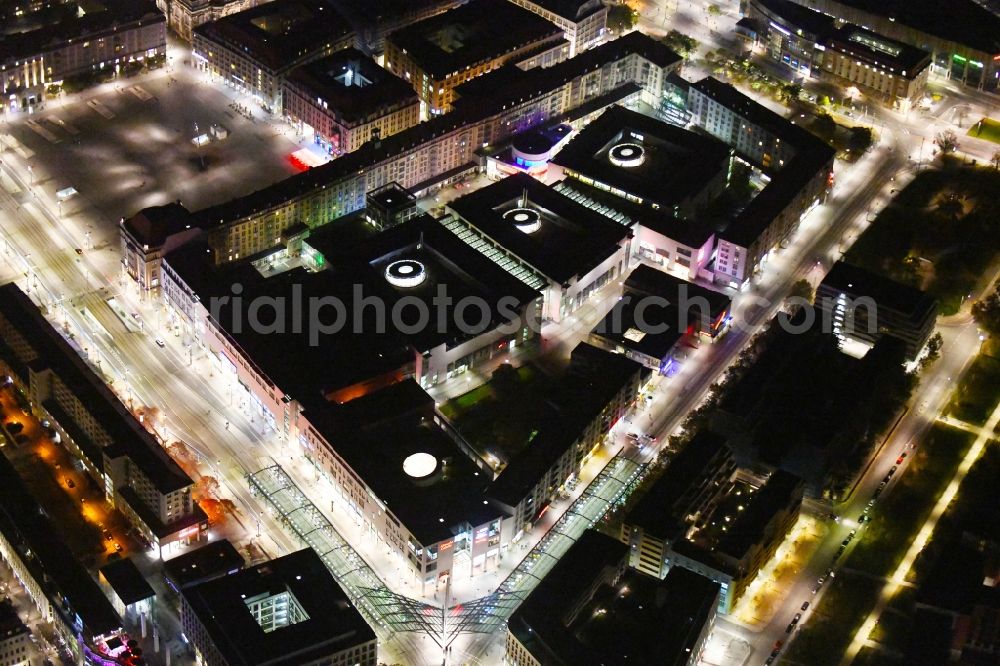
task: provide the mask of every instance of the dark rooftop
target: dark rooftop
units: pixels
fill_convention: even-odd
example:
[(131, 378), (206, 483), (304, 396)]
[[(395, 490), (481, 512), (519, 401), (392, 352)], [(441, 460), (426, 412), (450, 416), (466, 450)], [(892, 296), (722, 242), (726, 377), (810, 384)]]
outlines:
[(754, 0), (755, 3), (765, 8), (775, 17), (780, 17), (784, 21), (777, 21), (786, 29), (792, 32), (800, 29), (809, 34), (814, 38), (823, 38), (833, 30), (835, 21), (833, 17), (808, 8), (789, 0)]
[[(575, 277), (582, 277), (620, 249), (620, 243), (630, 236), (629, 228), (575, 202), (526, 174), (519, 173), (451, 202), (449, 207), (476, 229), (553, 281), (564, 285)], [(514, 225), (513, 216), (519, 213), (513, 209), (531, 209), (525, 214), (537, 214), (542, 226), (536, 231), (527, 234)]]
[[(375, 639), (375, 635), (316, 553), (310, 547), (236, 573), (183, 589), (181, 594), (207, 632), (208, 636), (227, 664), (238, 666), (269, 664), (288, 666), (315, 661), (325, 656)], [(288, 592), (303, 610), (306, 619), (266, 633), (248, 609), (248, 601)]]
[(713, 321), (730, 307), (732, 300), (728, 295), (695, 283), (689, 282), (667, 272), (646, 264), (642, 264), (635, 268), (625, 281), (624, 288), (627, 292), (638, 295), (661, 296), (679, 307), (689, 306), (692, 318), (694, 311), (702, 306), (701, 299), (709, 306), (703, 315)]
[(359, 50), (348, 48), (339, 51), (328, 57), (299, 66), (288, 75), (287, 82), (301, 90), (310, 99), (320, 98), (333, 116), (346, 123), (352, 124), (364, 122), (367, 118), (383, 114), (387, 109), (418, 102), (418, 98), (412, 86), (375, 62)]
[(506, 0), (473, 0), (454, 9), (408, 26), (390, 34), (388, 40), (408, 53), (430, 77), (436, 80), (442, 80), (451, 74), (493, 59), (543, 40), (557, 40), (563, 36), (562, 30), (543, 18)]
[[(692, 572), (675, 566), (662, 581), (628, 569), (612, 587), (607, 568), (617, 566), (626, 553), (623, 545), (604, 535), (588, 530), (570, 549), (514, 613), (508, 623), (511, 631), (542, 664), (565, 666), (609, 664), (661, 664), (672, 666), (687, 664), (704, 627), (714, 617), (720, 585)], [(591, 592), (597, 580), (602, 580), (569, 623), (566, 609), (577, 607), (583, 594)]]
[(165, 17), (152, 0), (102, 0), (98, 3), (87, 3), (91, 11), (80, 11), (70, 18), (63, 18), (30, 30), (4, 35), (0, 26), (0, 61), (15, 60), (49, 52), (61, 45), (76, 40), (83, 40), (113, 33), (133, 22), (138, 22), (143, 25), (153, 25), (166, 22)]
[(0, 455), (0, 532), (24, 560), (33, 578), (41, 584), (55, 611), (68, 626), (73, 626), (78, 620), (83, 622), (85, 635), (94, 637), (109, 634), (121, 628), (122, 622), (101, 589), (72, 552), (56, 526), (28, 491), (14, 467), (4, 455)]
[[(29, 341), (37, 354), (36, 368), (50, 368), (87, 408), (91, 417), (108, 435), (109, 445), (99, 442), (108, 458), (127, 455), (160, 492), (165, 494), (191, 485), (192, 481), (164, 451), (157, 441), (138, 421), (128, 409), (44, 317), (31, 300), (12, 282), (0, 288), (0, 312)], [(103, 469), (103, 460), (94, 460), (94, 464)]]
[(246, 54), (272, 71), (280, 71), (292, 67), (306, 59), (347, 39), (352, 33), (351, 25), (336, 11), (332, 0), (274, 0), (196, 27), (193, 33)]
[[(667, 209), (682, 204), (702, 191), (711, 180), (727, 170), (731, 149), (716, 138), (689, 131), (619, 106), (613, 106), (579, 133), (552, 159), (553, 163)], [(635, 166), (617, 165), (611, 161), (618, 159), (639, 161)]]
[(895, 75), (913, 79), (924, 69), (930, 65), (931, 53), (927, 51), (898, 42), (851, 24), (847, 24), (831, 32), (827, 40), (827, 45), (866, 62), (889, 68)]
[(923, 319), (929, 311), (935, 307), (935, 301), (923, 291), (900, 283), (856, 266), (842, 262), (837, 262), (823, 280), (820, 287), (828, 287), (851, 295), (855, 298), (868, 297), (874, 300), (878, 307), (885, 307), (917, 320)]
[(10, 598), (5, 598), (0, 603), (0, 644), (15, 636), (31, 632), (22, 622)]
[(100, 567), (100, 573), (112, 588), (117, 596), (127, 606), (155, 596), (155, 592), (143, 576), (133, 561), (129, 558), (124, 558)]
[(621, 355), (612, 353), (585, 343), (580, 343), (571, 352), (570, 365), (559, 379), (560, 390), (553, 392), (550, 401), (552, 412), (551, 419), (539, 425), (538, 433), (529, 446), (514, 457), (488, 490), (489, 497), (509, 507), (515, 507), (538, 482), (588, 425), (600, 416), (609, 402), (621, 389), (640, 375), (648, 375), (649, 370)]
[[(422, 545), (429, 546), (450, 538), (467, 525), (475, 527), (501, 516), (497, 510), (485, 504), (484, 492), (492, 477), (489, 472), (479, 469), (440, 426), (434, 422), (434, 400), (412, 380), (406, 380), (340, 405), (315, 400), (305, 406), (305, 416), (352, 469)], [(410, 455), (424, 453), (434, 456), (437, 466), (429, 476), (416, 478), (404, 471), (404, 462)]]
[(838, 0), (841, 4), (898, 22), (942, 39), (969, 46), (990, 55), (1000, 54), (1000, 17), (973, 0), (949, 0), (943, 3), (936, 0)]
[(225, 539), (220, 539), (164, 562), (164, 573), (176, 590), (194, 583), (229, 574), (245, 567), (245, 561), (231, 542)]
[(352, 177), (360, 171), (393, 158), (404, 152), (452, 131), (496, 114), (506, 105), (520, 101), (543, 90), (549, 90), (583, 73), (596, 70), (606, 63), (633, 53), (639, 54), (664, 67), (680, 62), (681, 58), (662, 43), (638, 31), (634, 31), (616, 40), (602, 44), (548, 68), (536, 68), (520, 73), (516, 85), (492, 86), (488, 94), (468, 99), (455, 110), (376, 142), (369, 142), (359, 149), (330, 162), (292, 176), (255, 192), (195, 213), (198, 226), (208, 229), (263, 211), (342, 179)]
[(563, 18), (576, 22), (603, 9), (603, 3), (599, 0), (530, 0), (535, 4), (546, 9)]
[(650, 305), (640, 297), (617, 300), (612, 308), (593, 330), (591, 334), (612, 344), (663, 362), (686, 333), (687, 319), (674, 304), (659, 307)]
[(792, 503), (802, 499), (802, 480), (793, 474), (779, 469), (772, 474), (764, 485), (754, 494), (745, 511), (742, 512), (720, 541), (717, 547), (718, 551), (740, 560), (749, 548), (763, 538), (765, 528), (777, 512)]
[(184, 206), (178, 203), (170, 203), (165, 205), (145, 208), (134, 215), (124, 220), (123, 224), (127, 232), (138, 242), (153, 248), (161, 247), (168, 237), (176, 233), (189, 229), (195, 225), (195, 218)]
[(709, 463), (724, 449), (731, 457), (725, 438), (704, 430), (698, 432), (694, 437), (670, 462), (665, 471), (630, 510), (624, 520), (627, 524), (639, 526), (649, 535), (664, 539), (673, 539), (682, 536), (685, 529), (684, 516), (676, 515), (675, 506), (692, 488), (704, 482), (706, 475), (717, 471), (708, 468)]

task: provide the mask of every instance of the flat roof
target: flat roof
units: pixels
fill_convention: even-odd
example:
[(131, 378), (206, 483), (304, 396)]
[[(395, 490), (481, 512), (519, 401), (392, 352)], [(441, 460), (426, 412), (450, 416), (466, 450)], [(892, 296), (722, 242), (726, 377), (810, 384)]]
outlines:
[[(236, 573), (182, 589), (181, 594), (226, 663), (236, 665), (310, 663), (325, 656), (374, 640), (376, 636), (313, 549), (306, 548), (293, 553)], [(266, 633), (248, 608), (248, 600), (285, 593), (292, 596), (307, 617), (303, 620)]]
[(383, 162), (395, 159), (399, 155), (448, 133), (499, 113), (505, 105), (521, 101), (544, 90), (550, 90), (584, 73), (598, 70), (602, 65), (636, 53), (663, 67), (679, 63), (681, 58), (662, 43), (638, 31), (634, 31), (616, 40), (602, 44), (548, 68), (535, 68), (521, 73), (516, 85), (492, 87), (488, 94), (460, 101), (452, 111), (385, 138), (378, 142), (369, 142), (359, 149), (320, 166), (309, 169), (254, 192), (202, 210), (194, 214), (198, 226), (208, 229), (266, 210), (340, 180), (353, 177), (361, 171)]
[(165, 561), (163, 565), (165, 575), (178, 589), (200, 581), (226, 575), (244, 567), (245, 561), (233, 544), (226, 539), (219, 539), (206, 545)]
[(310, 99), (321, 99), (324, 109), (328, 106), (332, 115), (347, 123), (359, 123), (368, 118), (382, 115), (388, 110), (408, 104), (419, 104), (419, 98), (411, 85), (378, 64), (359, 50), (352, 47), (336, 52), (332, 55), (295, 68), (286, 78), (287, 84), (298, 88)]
[(23, 623), (10, 598), (4, 598), (0, 603), (0, 643), (18, 635), (30, 633), (30, 631)]
[(675, 515), (672, 510), (675, 504), (694, 486), (704, 481), (705, 474), (713, 470), (708, 469), (709, 463), (724, 451), (726, 456), (731, 456), (725, 437), (701, 429), (691, 440), (669, 463), (664, 472), (629, 511), (623, 522), (640, 527), (648, 534), (663, 539), (672, 539), (681, 536), (686, 529), (682, 516)]
[[(466, 222), (554, 282), (566, 285), (573, 277), (581, 277), (620, 250), (620, 243), (631, 236), (629, 228), (579, 204), (526, 174), (518, 173), (451, 202), (448, 207)], [(515, 226), (517, 214), (529, 215), (542, 226), (528, 234)]]
[[(52, 601), (52, 608), (68, 626), (74, 626), (79, 619), (83, 623), (85, 632), (94, 637), (112, 633), (122, 628), (122, 622), (102, 590), (70, 549), (57, 527), (33, 497), (6, 456), (0, 454), (0, 531), (9, 542), (14, 544), (33, 577), (43, 588), (47, 597)], [(25, 552), (30, 552), (33, 557), (24, 557)]]
[(556, 164), (669, 210), (700, 193), (711, 180), (727, 170), (731, 149), (718, 139), (686, 130), (617, 105), (611, 107), (577, 134), (551, 161)]
[(131, 558), (124, 558), (100, 567), (100, 573), (109, 584), (120, 600), (127, 606), (155, 596), (155, 592), (146, 580)]
[(216, 43), (233, 48), (274, 71), (288, 68), (322, 49), (328, 49), (348, 38), (353, 32), (353, 28), (338, 12), (331, 0), (274, 0), (194, 27), (194, 34)]
[(836, 0), (839, 4), (898, 22), (939, 38), (971, 47), (990, 55), (1000, 54), (1000, 17), (973, 0), (950, 0), (944, 3), (933, 0)]
[(799, 29), (811, 34), (812, 38), (823, 38), (834, 28), (835, 18), (796, 3), (790, 0), (752, 0), (749, 4), (751, 8), (756, 5), (771, 13), (776, 18), (784, 19), (781, 23), (782, 27), (793, 32)]
[(539, 481), (566, 450), (579, 438), (586, 427), (601, 415), (608, 403), (624, 387), (639, 377), (648, 376), (648, 369), (622, 355), (612, 353), (586, 343), (580, 343), (571, 352), (570, 365), (558, 380), (558, 389), (553, 392), (549, 401), (551, 408), (551, 418), (538, 426), (538, 433), (528, 446), (512, 459), (487, 491), (489, 497), (508, 507), (515, 507)]
[(152, 0), (101, 0), (95, 3), (87, 2), (87, 11), (79, 11), (70, 17), (64, 16), (59, 20), (26, 31), (3, 35), (0, 39), (0, 60), (15, 60), (49, 52), (69, 42), (91, 38), (107, 33), (111, 33), (137, 25), (153, 25), (166, 22), (166, 18)]
[(755, 492), (746, 509), (738, 517), (717, 545), (717, 551), (740, 560), (749, 548), (763, 538), (765, 528), (777, 512), (794, 502), (802, 499), (803, 482), (801, 478), (789, 472), (779, 469), (772, 474), (761, 488)]
[[(110, 458), (125, 455), (133, 462), (159, 491), (165, 494), (190, 486), (193, 482), (162, 448), (152, 434), (144, 428), (130, 411), (45, 318), (31, 300), (13, 282), (0, 287), (0, 312), (28, 340), (39, 356), (34, 365), (39, 368), (50, 368), (86, 407), (91, 417), (107, 433), (110, 444), (106, 446), (98, 442), (104, 455)], [(103, 468), (103, 461), (93, 460), (96, 465)]]
[(163, 245), (167, 238), (172, 235), (191, 228), (195, 225), (195, 220), (192, 214), (180, 203), (170, 203), (164, 205), (144, 208), (134, 215), (124, 220), (123, 225), (128, 233), (139, 242), (155, 248)]
[(578, 22), (587, 17), (597, 12), (602, 10), (604, 7), (602, 0), (528, 0), (533, 4), (545, 9), (563, 18), (574, 22)]
[(436, 80), (441, 80), (452, 74), (542, 41), (561, 39), (563, 30), (543, 18), (506, 0), (473, 0), (465, 4), (393, 32), (387, 39), (412, 57), (426, 73)]
[[(567, 552), (512, 615), (508, 624), (511, 632), (541, 663), (554, 665), (648, 663), (676, 666), (688, 663), (704, 627), (715, 614), (720, 586), (705, 577), (675, 566), (662, 581), (630, 569), (612, 586), (607, 579), (607, 568), (617, 568), (627, 553), (627, 546), (607, 536), (589, 529)], [(574, 618), (568, 617), (569, 609), (578, 609)], [(594, 583), (603, 578), (605, 582), (595, 587)]]
[[(492, 479), (491, 473), (478, 467), (434, 420), (434, 400), (412, 380), (405, 380), (341, 405), (315, 400), (305, 406), (306, 417), (350, 467), (423, 546), (429, 546), (453, 537), (468, 526), (476, 527), (500, 517), (500, 511), (485, 503), (484, 491)], [(427, 454), (433, 458), (433, 469), (426, 476), (414, 477), (404, 469), (405, 462), (416, 454)]]
[(656, 359), (663, 361), (686, 333), (687, 319), (674, 304), (663, 306), (656, 304), (651, 306), (646, 304), (640, 296), (632, 298), (623, 298), (617, 301), (601, 321), (592, 330), (591, 335), (608, 341), (613, 345)]
[(732, 300), (728, 295), (686, 280), (647, 264), (639, 264), (624, 282), (624, 289), (632, 293), (663, 297), (680, 307), (687, 305), (693, 310), (701, 305), (701, 298), (708, 306), (708, 311), (703, 313), (713, 320), (731, 306)]
[(840, 28), (831, 32), (827, 39), (827, 46), (870, 63), (889, 68), (894, 74), (913, 79), (924, 69), (930, 65), (931, 53), (927, 51), (896, 41), (852, 24), (846, 24)]
[(821, 282), (820, 288), (828, 288), (852, 295), (855, 298), (868, 297), (874, 300), (879, 307), (886, 307), (914, 320), (922, 320), (937, 307), (935, 300), (922, 291), (854, 265), (839, 261), (834, 265)]

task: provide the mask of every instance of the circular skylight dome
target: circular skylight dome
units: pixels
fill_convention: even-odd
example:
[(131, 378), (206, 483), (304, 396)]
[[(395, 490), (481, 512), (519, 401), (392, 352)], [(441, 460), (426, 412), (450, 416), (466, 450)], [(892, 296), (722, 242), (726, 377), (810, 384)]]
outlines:
[(525, 233), (530, 234), (538, 230), (541, 226), (541, 215), (537, 210), (530, 208), (515, 208), (504, 213), (503, 218), (514, 225), (517, 229)]
[(412, 478), (418, 479), (422, 479), (427, 477), (434, 473), (438, 464), (436, 458), (430, 454), (421, 452), (410, 455), (404, 460), (403, 465), (404, 472)]
[(386, 268), (385, 273), (386, 279), (391, 285), (402, 288), (410, 288), (418, 286), (425, 281), (427, 276), (425, 267), (420, 261), (408, 259), (393, 262)]
[(608, 158), (611, 163), (617, 166), (627, 168), (636, 167), (642, 164), (645, 158), (645, 150), (641, 145), (634, 143), (622, 143), (616, 145), (609, 150), (608, 154)]

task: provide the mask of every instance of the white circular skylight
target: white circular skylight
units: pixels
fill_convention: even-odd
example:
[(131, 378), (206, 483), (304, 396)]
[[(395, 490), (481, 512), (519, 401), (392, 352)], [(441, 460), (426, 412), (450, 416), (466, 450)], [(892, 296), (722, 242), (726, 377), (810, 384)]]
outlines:
[(433, 455), (421, 452), (410, 455), (406, 458), (403, 463), (404, 472), (409, 476), (416, 479), (421, 479), (430, 476), (437, 468), (437, 460)]
[(503, 218), (513, 224), (516, 228), (524, 233), (531, 234), (538, 230), (541, 226), (541, 215), (537, 210), (530, 208), (515, 208), (504, 213)]
[(643, 163), (645, 158), (645, 151), (643, 147), (636, 143), (623, 143), (613, 146), (608, 152), (608, 158), (611, 163), (617, 166), (627, 168), (637, 167)]
[(425, 267), (421, 262), (410, 259), (405, 259), (393, 262), (386, 268), (385, 273), (386, 279), (391, 285), (402, 288), (410, 288), (418, 286), (425, 281), (427, 276)]

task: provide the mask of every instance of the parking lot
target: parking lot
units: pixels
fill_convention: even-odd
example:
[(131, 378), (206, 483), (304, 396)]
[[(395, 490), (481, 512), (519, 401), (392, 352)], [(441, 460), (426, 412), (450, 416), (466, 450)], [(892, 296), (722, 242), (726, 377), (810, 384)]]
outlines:
[[(249, 101), (218, 82), (211, 83), (195, 70), (184, 64), (105, 84), (71, 95), (47, 101), (40, 112), (7, 116), (2, 132), (3, 159), (14, 156), (30, 168), (30, 180), (50, 196), (70, 186), (79, 193), (60, 204), (63, 216), (80, 216), (96, 226), (92, 245), (117, 244), (117, 222), (143, 208), (179, 200), (192, 211), (222, 202), (281, 180), (296, 171), (288, 156), (299, 147), (298, 138), (286, 124), (265, 119), (262, 111), (250, 109), (253, 117), (237, 112), (235, 104), (249, 105)], [(228, 130), (228, 135), (197, 146), (195, 136), (211, 135), (214, 124)]]

